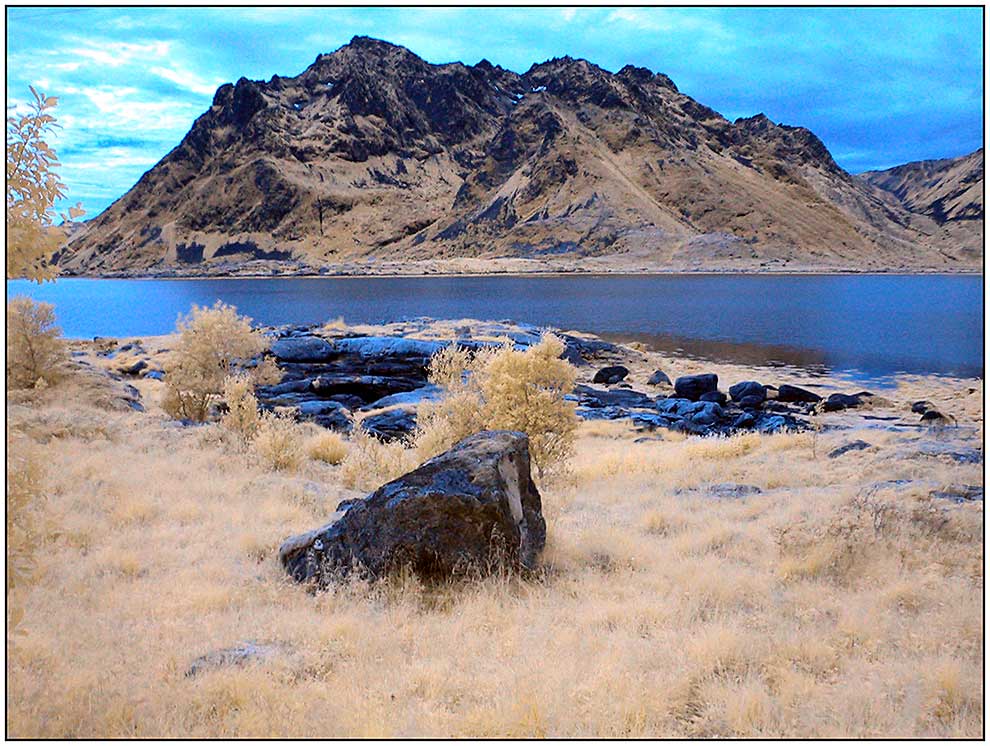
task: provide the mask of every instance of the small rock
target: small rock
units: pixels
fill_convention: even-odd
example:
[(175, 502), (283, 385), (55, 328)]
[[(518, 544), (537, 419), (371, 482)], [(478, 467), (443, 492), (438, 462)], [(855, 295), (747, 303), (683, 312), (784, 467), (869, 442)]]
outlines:
[(285, 646), (277, 643), (266, 644), (251, 642), (246, 642), (236, 646), (211, 652), (194, 660), (186, 672), (186, 677), (192, 677), (204, 671), (223, 667), (244, 665), (249, 662), (265, 660), (285, 651)]
[(859, 407), (863, 403), (859, 394), (855, 395), (850, 395), (838, 393), (834, 393), (829, 396), (823, 407), (825, 412), (832, 412), (846, 409)]
[(816, 403), (821, 400), (821, 396), (805, 389), (787, 384), (782, 384), (777, 391), (776, 399), (781, 402), (802, 403)]
[(917, 414), (924, 415), (926, 412), (935, 408), (931, 402), (926, 400), (913, 402), (911, 409), (912, 412)]
[(593, 379), (593, 383), (607, 384), (613, 384), (623, 380), (628, 375), (629, 371), (626, 367), (620, 365), (604, 367), (597, 371)]
[(837, 458), (848, 452), (870, 448), (871, 444), (862, 440), (856, 440), (835, 449), (828, 454), (828, 458)]
[(676, 379), (674, 386), (677, 396), (694, 401), (699, 400), (702, 395), (708, 392), (717, 390), (718, 382), (718, 376), (715, 374), (699, 374), (695, 375), (683, 376)]
[(733, 423), (733, 428), (739, 429), (750, 428), (755, 424), (756, 420), (755, 415), (749, 412), (745, 412), (738, 416)]
[(710, 391), (703, 394), (699, 397), (699, 401), (708, 402), (713, 402), (723, 406), (727, 404), (728, 400), (727, 396), (723, 392), (715, 390), (717, 391)]
[(672, 385), (672, 381), (663, 371), (657, 370), (652, 375), (648, 381), (648, 385), (655, 385), (653, 386), (665, 385), (669, 386)]
[(753, 395), (745, 396), (738, 400), (738, 405), (744, 409), (753, 409), (760, 408), (763, 404), (765, 400), (765, 396)]
[(729, 388), (729, 395), (735, 401), (740, 402), (742, 399), (750, 397), (757, 397), (760, 403), (766, 399), (766, 388), (758, 382), (754, 381), (744, 381), (735, 384)]
[(709, 486), (707, 491), (714, 496), (720, 498), (739, 498), (762, 493), (762, 489), (754, 485), (731, 483), (721, 483)]
[(976, 485), (954, 485), (941, 490), (931, 492), (929, 497), (940, 499), (946, 499), (958, 503), (980, 501), (984, 501), (984, 487)]
[(160, 381), (164, 379), (165, 375), (164, 371), (159, 370), (155, 369), (152, 369), (143, 371), (142, 377), (148, 379), (158, 380)]
[(410, 409), (396, 408), (369, 415), (363, 418), (360, 423), (361, 428), (370, 434), (376, 436), (384, 442), (389, 442), (406, 438), (415, 430), (417, 419), (416, 412)]
[(119, 372), (126, 375), (136, 375), (149, 366), (145, 360), (139, 360), (128, 365), (120, 366), (118, 369)]

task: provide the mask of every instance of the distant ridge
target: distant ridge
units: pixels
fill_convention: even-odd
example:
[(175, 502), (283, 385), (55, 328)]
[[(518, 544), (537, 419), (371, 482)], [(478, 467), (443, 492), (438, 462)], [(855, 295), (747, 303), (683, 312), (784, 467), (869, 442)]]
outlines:
[[(264, 265), (268, 271), (316, 271), (362, 261), (445, 262), (468, 259), (534, 259), (546, 267), (636, 267), (663, 270), (962, 270), (978, 268), (982, 258), (982, 150), (978, 165), (931, 187), (931, 199), (913, 186), (912, 170), (896, 177), (897, 169), (855, 177), (838, 166), (821, 140), (807, 129), (774, 123), (762, 114), (732, 122), (682, 93), (667, 76), (629, 65), (614, 74), (584, 60), (563, 57), (536, 64), (521, 75), (488, 63), (430, 65), (402, 46), (357, 36), (332, 54), (322, 54), (297, 77), (231, 83), (218, 88), (212, 104), (178, 145), (107, 210), (78, 230), (58, 261), (68, 274), (227, 273)], [(966, 220), (967, 231), (947, 230), (946, 224)], [(946, 187), (958, 180), (962, 193)]]

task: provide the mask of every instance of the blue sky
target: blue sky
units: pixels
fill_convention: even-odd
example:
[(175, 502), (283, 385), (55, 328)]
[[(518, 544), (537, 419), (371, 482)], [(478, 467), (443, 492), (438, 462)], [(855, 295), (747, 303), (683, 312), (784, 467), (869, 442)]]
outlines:
[(472, 65), (483, 58), (518, 72), (553, 56), (583, 57), (614, 72), (628, 62), (668, 74), (682, 91), (731, 119), (763, 112), (775, 121), (809, 127), (822, 138), (840, 165), (853, 172), (916, 160), (961, 155), (982, 146), (982, 8), (899, 8), (540, 8), (365, 8), (112, 8), (28, 7), (7, 9), (7, 104), (17, 106), (26, 101), (30, 82), (61, 101), (56, 113), (63, 127), (55, 141), (70, 202), (82, 201), (91, 218), (120, 196), (177, 143), (208, 105), (217, 86), (244, 76), (255, 79), (298, 74), (321, 52), (331, 52), (356, 35), (370, 35), (406, 46), (429, 62), (463, 61)]

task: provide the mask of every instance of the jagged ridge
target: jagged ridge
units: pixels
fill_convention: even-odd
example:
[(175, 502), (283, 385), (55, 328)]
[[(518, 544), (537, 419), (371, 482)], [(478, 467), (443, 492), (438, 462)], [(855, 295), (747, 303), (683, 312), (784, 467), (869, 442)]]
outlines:
[(196, 271), (261, 259), (317, 269), (369, 257), (399, 261), (479, 257), (522, 257), (579, 261), (591, 257), (664, 269), (945, 267), (953, 262), (939, 251), (940, 232), (932, 217), (909, 211), (886, 192), (840, 169), (822, 142), (808, 129), (775, 124), (762, 114), (732, 122), (680, 92), (669, 77), (629, 65), (613, 74), (587, 61), (565, 57), (534, 65), (522, 76), (487, 62), (432, 65), (400, 46), (358, 36), (330, 55), (321, 55), (297, 77), (225, 84), (180, 144), (113, 205), (79, 231), (59, 261), (68, 272), (153, 272), (176, 267)]

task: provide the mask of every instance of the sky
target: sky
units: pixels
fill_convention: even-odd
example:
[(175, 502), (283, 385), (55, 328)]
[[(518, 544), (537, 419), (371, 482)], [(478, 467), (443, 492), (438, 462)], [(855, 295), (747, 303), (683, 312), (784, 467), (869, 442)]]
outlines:
[(81, 201), (90, 219), (127, 191), (150, 168), (180, 142), (196, 118), (208, 108), (217, 86), (244, 77), (259, 79), (300, 74), (317, 56), (346, 44), (353, 35), (366, 35), (401, 44), (431, 63), (489, 61), (520, 73), (549, 58), (566, 55), (586, 59), (614, 72), (629, 63), (669, 75), (680, 90), (731, 119), (763, 112), (776, 122), (808, 127), (824, 141), (838, 163), (852, 173), (918, 160), (963, 155), (983, 146), (983, 8), (356, 8), (85, 8), (37, 6), (7, 9), (7, 106), (22, 107), (29, 97), (28, 84), (60, 99), (56, 112), (61, 128), (52, 142), (59, 156), (69, 204)]

